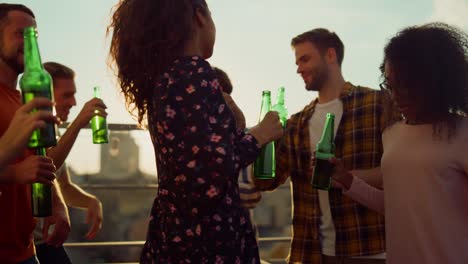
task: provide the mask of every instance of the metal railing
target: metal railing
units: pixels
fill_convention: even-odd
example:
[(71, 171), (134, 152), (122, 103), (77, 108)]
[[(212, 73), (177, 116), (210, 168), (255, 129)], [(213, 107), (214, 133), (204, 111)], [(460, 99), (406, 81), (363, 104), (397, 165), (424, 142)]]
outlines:
[[(106, 242), (74, 242), (64, 243), (65, 248), (66, 247), (72, 248), (91, 247), (110, 247), (119, 246), (123, 247), (142, 246), (144, 245), (145, 241), (108, 241)], [(291, 239), (291, 237), (259, 237), (258, 239), (259, 243), (272, 242), (289, 242)]]
[[(117, 131), (124, 131), (139, 130), (143, 130), (141, 127), (135, 124), (125, 124), (113, 123), (109, 123), (108, 126), (108, 130)], [(59, 128), (66, 129), (70, 124), (69, 122), (65, 122), (60, 125)], [(82, 129), (91, 129), (90, 124), (88, 124)]]

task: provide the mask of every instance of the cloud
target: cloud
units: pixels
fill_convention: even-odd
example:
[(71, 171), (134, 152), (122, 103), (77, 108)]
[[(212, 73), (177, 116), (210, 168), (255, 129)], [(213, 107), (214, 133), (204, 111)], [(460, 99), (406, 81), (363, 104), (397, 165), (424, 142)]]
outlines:
[(468, 11), (468, 1), (464, 0), (433, 0), (433, 13), (431, 17), (431, 21), (438, 21), (443, 22), (460, 27), (460, 28), (467, 29), (468, 27), (468, 21), (467, 17)]

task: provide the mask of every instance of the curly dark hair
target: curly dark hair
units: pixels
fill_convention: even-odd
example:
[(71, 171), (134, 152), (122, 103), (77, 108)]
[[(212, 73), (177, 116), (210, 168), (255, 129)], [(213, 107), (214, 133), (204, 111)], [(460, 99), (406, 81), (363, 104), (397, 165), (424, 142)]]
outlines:
[[(406, 28), (390, 39), (384, 50), (384, 59), (381, 66), (382, 78), (385, 79), (385, 62), (390, 66), (392, 78), (386, 81), (391, 89), (397, 88), (406, 91), (410, 99), (410, 107), (415, 109), (433, 124), (434, 134), (440, 136), (446, 128), (449, 137), (455, 133), (458, 122), (468, 111), (468, 37), (466, 33), (452, 26), (442, 23), (431, 23), (420, 26), (415, 26)], [(388, 109), (387, 113), (393, 113), (394, 109)], [(393, 101), (390, 106), (396, 105)]]
[(106, 31), (108, 35), (112, 32), (109, 57), (110, 61), (115, 63), (118, 82), (125, 97), (128, 110), (133, 114), (137, 109), (137, 118), (139, 125), (145, 119), (152, 90), (156, 79), (177, 57), (181, 56), (187, 42), (191, 36), (193, 19), (196, 8), (203, 14), (209, 13), (206, 0), (122, 0), (114, 8), (114, 12), (111, 19), (111, 23)]

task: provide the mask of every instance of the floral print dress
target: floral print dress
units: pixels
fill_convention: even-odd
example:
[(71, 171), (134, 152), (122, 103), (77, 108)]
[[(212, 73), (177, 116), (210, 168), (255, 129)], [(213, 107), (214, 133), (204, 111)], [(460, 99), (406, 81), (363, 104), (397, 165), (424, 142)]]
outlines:
[(147, 237), (141, 256), (140, 263), (260, 263), (259, 254), (254, 232), (247, 211), (240, 206), (238, 180), (239, 170), (255, 160), (260, 150), (254, 137), (241, 131), (237, 131), (233, 114), (224, 101), (219, 83), (209, 63), (199, 57), (184, 57), (175, 61), (157, 81), (148, 109), (148, 123), (155, 151), (159, 188), (152, 208)]

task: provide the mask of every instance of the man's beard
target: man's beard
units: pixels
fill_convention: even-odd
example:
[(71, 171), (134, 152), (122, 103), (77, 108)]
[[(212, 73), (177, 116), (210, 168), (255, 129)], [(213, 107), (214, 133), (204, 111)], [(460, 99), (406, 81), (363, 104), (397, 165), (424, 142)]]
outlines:
[(312, 71), (312, 75), (314, 78), (311, 83), (307, 84), (306, 85), (306, 89), (309, 91), (320, 91), (328, 79), (328, 72), (325, 67), (323, 63), (321, 66), (316, 68)]
[(7, 65), (15, 72), (19, 75), (19, 74), (23, 73), (24, 69), (24, 64), (19, 63), (18, 60), (18, 54), (19, 52), (16, 53), (15, 56), (7, 56), (3, 51), (2, 47), (0, 47), (0, 59)]
[(60, 121), (65, 122), (68, 120), (68, 114), (63, 114), (64, 110), (63, 109), (59, 109), (59, 111), (56, 106), (56, 116), (58, 116), (60, 120)]

